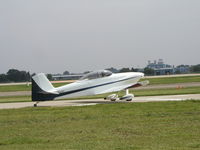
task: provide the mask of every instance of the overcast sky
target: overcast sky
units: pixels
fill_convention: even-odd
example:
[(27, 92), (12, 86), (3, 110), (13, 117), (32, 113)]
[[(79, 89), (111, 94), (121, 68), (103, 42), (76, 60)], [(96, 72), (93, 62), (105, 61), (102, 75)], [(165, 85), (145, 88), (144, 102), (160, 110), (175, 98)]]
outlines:
[(96, 70), (111, 67), (121, 68), (122, 67), (144, 67), (148, 60), (163, 58), (165, 62), (172, 65), (187, 64), (200, 64), (200, 0), (0, 0), (0, 73), (5, 73), (11, 68), (33, 72), (56, 73), (61, 73), (66, 70), (73, 72), (82, 72), (88, 70)]

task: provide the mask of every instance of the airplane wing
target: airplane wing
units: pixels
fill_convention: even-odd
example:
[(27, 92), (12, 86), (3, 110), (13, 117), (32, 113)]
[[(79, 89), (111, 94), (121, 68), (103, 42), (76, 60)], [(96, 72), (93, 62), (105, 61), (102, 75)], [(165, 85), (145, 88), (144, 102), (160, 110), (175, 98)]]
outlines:
[[(129, 87), (126, 86), (128, 85), (124, 86), (121, 86), (113, 87), (109, 89), (106, 90), (96, 91), (95, 94), (101, 94), (114, 92), (123, 90)], [(131, 84), (130, 86), (132, 86)]]
[(133, 85), (134, 84), (126, 85), (127, 86), (124, 85), (111, 88), (107, 90), (102, 91), (102, 90), (99, 92), (94, 93), (96, 94), (101, 94), (114, 92), (119, 91), (130, 88), (135, 88), (141, 86), (145, 86), (149, 84), (149, 81), (147, 80), (139, 82), (137, 82), (137, 83)]
[(135, 84), (127, 88), (137, 88), (135, 87), (145, 86), (149, 84), (149, 81), (147, 80), (143, 81), (142, 81)]

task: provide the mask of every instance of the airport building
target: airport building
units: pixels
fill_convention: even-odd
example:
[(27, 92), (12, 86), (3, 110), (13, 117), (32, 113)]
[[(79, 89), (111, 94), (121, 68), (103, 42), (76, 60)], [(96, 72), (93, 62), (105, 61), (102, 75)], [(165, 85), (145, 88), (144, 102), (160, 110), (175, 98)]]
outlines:
[(180, 65), (175, 68), (175, 73), (178, 74), (183, 74), (184, 73), (185, 74), (190, 73), (190, 66), (188, 65)]
[(175, 73), (175, 69), (174, 66), (169, 65), (164, 63), (163, 59), (159, 59), (158, 61), (154, 60), (154, 62), (148, 61), (148, 63), (147, 67), (153, 69), (154, 71), (154, 75), (164, 75), (173, 74)]

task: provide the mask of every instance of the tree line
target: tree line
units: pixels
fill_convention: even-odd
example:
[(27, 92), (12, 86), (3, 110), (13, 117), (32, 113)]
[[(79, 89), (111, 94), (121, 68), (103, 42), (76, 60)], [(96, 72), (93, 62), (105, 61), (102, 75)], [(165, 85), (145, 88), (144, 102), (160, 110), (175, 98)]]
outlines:
[(11, 69), (5, 74), (0, 74), (0, 83), (13, 82), (25, 82), (30, 81), (31, 77), (30, 73), (25, 71), (20, 71), (16, 69)]
[(190, 67), (190, 72), (195, 73), (200, 73), (200, 64), (196, 65)]
[[(25, 71), (20, 71), (16, 69), (9, 69), (7, 73), (5, 74), (0, 74), (0, 83), (17, 82), (27, 82), (31, 81), (31, 76), (35, 75), (35, 73), (31, 74), (29, 72)], [(113, 72), (113, 73), (128, 72), (144, 72), (146, 76), (147, 75), (154, 75), (154, 70), (150, 68), (147, 67), (141, 70), (142, 69), (132, 68), (124, 68), (118, 69), (111, 67), (106, 69), (109, 70)], [(190, 73), (200, 73), (200, 64), (196, 65), (190, 66)], [(47, 74), (47, 78), (50, 80), (52, 80), (52, 74)], [(65, 75), (73, 74), (68, 71), (66, 71), (62, 73)], [(86, 73), (90, 72), (88, 71), (84, 72)]]

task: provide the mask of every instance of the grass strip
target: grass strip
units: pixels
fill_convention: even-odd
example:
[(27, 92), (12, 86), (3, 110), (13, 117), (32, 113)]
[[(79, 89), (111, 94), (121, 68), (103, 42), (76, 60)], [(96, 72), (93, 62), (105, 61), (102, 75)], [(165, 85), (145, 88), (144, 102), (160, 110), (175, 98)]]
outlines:
[[(22, 85), (8, 85), (0, 86), (0, 92), (8, 92), (23, 91), (31, 91), (31, 85), (27, 86), (26, 84)], [(53, 86), (56, 87), (62, 86), (70, 83), (54, 83)]]
[(198, 82), (200, 82), (200, 76), (186, 76), (182, 77), (168, 77), (160, 78), (156, 78), (142, 79), (142, 81), (144, 80), (148, 80), (150, 81), (150, 85), (161, 84), (168, 84), (183, 83)]
[(189, 150), (200, 149), (200, 129), (200, 101), (183, 101), (181, 102), (161, 102), (139, 103), (132, 103), (120, 104), (120, 103), (105, 105), (102, 104), (94, 106), (74, 107), (66, 107), (52, 108), (48, 107), (28, 108), (18, 109), (0, 110), (0, 150), (6, 150), (14, 149), (17, 150), (43, 150), (56, 149), (63, 150), (67, 149), (74, 150), (81, 150), (83, 149), (92, 150), (155, 150), (159, 149), (166, 150)]

